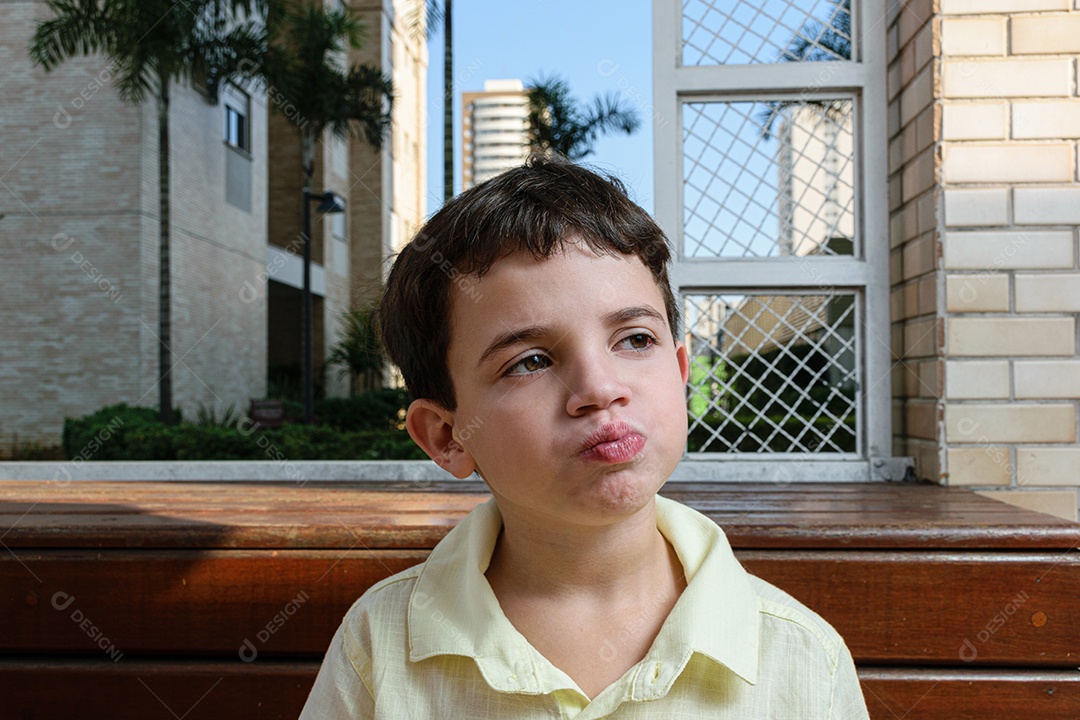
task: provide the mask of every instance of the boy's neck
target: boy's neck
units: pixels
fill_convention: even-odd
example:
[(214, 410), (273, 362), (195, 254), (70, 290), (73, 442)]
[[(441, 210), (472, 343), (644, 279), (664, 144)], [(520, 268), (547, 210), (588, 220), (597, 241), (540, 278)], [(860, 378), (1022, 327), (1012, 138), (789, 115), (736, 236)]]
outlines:
[(654, 594), (658, 586), (675, 585), (680, 590), (685, 584), (682, 567), (674, 551), (657, 528), (654, 498), (637, 513), (614, 524), (598, 526), (583, 526), (563, 523), (558, 527), (537, 523), (525, 514), (500, 504), (503, 525), (486, 574), (497, 596), (506, 591), (542, 598), (574, 598), (584, 601), (630, 600)]

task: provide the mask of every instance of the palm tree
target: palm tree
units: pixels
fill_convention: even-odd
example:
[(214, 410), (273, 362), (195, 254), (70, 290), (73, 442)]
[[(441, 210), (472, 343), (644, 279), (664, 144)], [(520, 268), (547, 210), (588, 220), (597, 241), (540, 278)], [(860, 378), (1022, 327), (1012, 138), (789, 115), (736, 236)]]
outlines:
[(288, 5), (282, 13), (271, 13), (268, 23), (272, 40), (262, 64), (262, 73), (280, 102), (274, 104), (297, 128), (300, 138), (303, 184), (302, 205), (304, 251), (304, 278), (302, 320), (302, 389), (305, 407), (305, 422), (311, 422), (313, 402), (311, 379), (311, 297), (309, 287), (310, 248), (308, 221), (317, 144), (326, 130), (339, 137), (346, 137), (351, 133), (363, 138), (375, 148), (380, 148), (390, 125), (393, 90), (391, 80), (377, 67), (366, 65), (349, 66), (340, 60), (349, 48), (357, 49), (361, 46), (362, 24), (352, 13), (346, 10), (326, 10), (314, 3)]
[(641, 123), (636, 110), (622, 101), (617, 95), (595, 96), (589, 105), (583, 108), (573, 96), (567, 82), (555, 75), (531, 81), (529, 90), (528, 143), (533, 152), (556, 152), (572, 160), (579, 160), (591, 154), (597, 139), (602, 135), (617, 131), (632, 134)]
[(328, 357), (328, 364), (340, 366), (339, 371), (341, 376), (350, 378), (350, 395), (354, 395), (357, 387), (357, 380), (362, 377), (364, 390), (369, 391), (375, 389), (378, 374), (384, 364), (372, 309), (352, 310), (342, 313), (340, 320), (344, 328), (341, 338)]
[(374, 148), (380, 148), (390, 124), (393, 92), (391, 80), (377, 66), (355, 65), (343, 69), (339, 59), (349, 48), (359, 49), (364, 31), (361, 23), (349, 10), (328, 10), (306, 3), (289, 3), (281, 12), (272, 12), (269, 21), (271, 42), (260, 67), (261, 75), (282, 101), (274, 104), (277, 110), (288, 106), (287, 118), (296, 125), (301, 139), (301, 160), (306, 190), (310, 191), (317, 145), (326, 129), (341, 139), (352, 135), (365, 138)]
[(39, 23), (28, 47), (31, 59), (48, 72), (72, 57), (101, 54), (119, 68), (116, 84), (122, 101), (140, 105), (150, 94), (156, 98), (158, 115), (159, 195), (159, 362), (158, 375), (160, 419), (169, 425), (175, 422), (172, 393), (170, 245), (170, 177), (169, 112), (171, 87), (176, 83), (223, 81), (242, 75), (244, 66), (257, 53), (265, 36), (261, 18), (270, 0), (184, 0), (179, 4), (172, 0), (50, 0), (47, 4), (54, 17)]

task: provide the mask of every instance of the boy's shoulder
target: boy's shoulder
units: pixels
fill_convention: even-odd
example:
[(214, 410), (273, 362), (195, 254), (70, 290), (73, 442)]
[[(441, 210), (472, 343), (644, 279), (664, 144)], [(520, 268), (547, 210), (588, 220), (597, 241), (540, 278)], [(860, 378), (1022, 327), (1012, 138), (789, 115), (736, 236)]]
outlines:
[(682, 558), (686, 552), (694, 568), (701, 573), (705, 586), (697, 588), (694, 601), (702, 600), (702, 590), (713, 608), (736, 614), (758, 626), (760, 641), (768, 646), (781, 647), (787, 644), (793, 648), (797, 645), (803, 653), (822, 654), (833, 667), (845, 649), (844, 641), (836, 630), (822, 617), (785, 591), (747, 571), (737, 559), (722, 528), (713, 520), (699, 511), (684, 504), (666, 498), (658, 501), (658, 518), (666, 535), (676, 546)]
[(417, 579), (425, 566), (422, 562), (416, 565), (383, 579), (370, 587), (354, 602), (345, 615), (346, 621), (355, 621), (364, 616), (377, 615), (384, 618), (390, 615), (405, 614)]
[(817, 645), (834, 664), (843, 652), (846, 646), (842, 637), (826, 620), (794, 597), (767, 581), (748, 573), (748, 579), (758, 599), (759, 612), (763, 633), (768, 633), (799, 638), (806, 644), (812, 646)]

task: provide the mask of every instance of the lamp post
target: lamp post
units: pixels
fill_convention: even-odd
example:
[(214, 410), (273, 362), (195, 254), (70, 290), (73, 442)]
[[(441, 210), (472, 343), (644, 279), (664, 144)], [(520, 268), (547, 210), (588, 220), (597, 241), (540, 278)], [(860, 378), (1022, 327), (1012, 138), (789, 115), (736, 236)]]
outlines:
[(310, 277), (311, 255), (311, 230), (310, 205), (312, 201), (318, 201), (317, 211), (324, 215), (345, 212), (345, 199), (330, 190), (320, 194), (312, 194), (306, 186), (303, 191), (303, 278), (302, 301), (302, 387), (304, 407), (304, 423), (310, 425), (313, 421), (312, 346), (312, 318)]

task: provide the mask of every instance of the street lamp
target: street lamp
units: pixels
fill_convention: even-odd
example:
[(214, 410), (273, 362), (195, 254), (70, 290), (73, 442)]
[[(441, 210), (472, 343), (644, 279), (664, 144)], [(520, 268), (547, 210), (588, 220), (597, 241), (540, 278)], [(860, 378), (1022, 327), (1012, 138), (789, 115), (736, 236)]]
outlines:
[(303, 208), (303, 278), (302, 301), (302, 381), (304, 408), (304, 423), (310, 425), (313, 421), (312, 348), (312, 318), (310, 276), (311, 254), (311, 230), (310, 205), (312, 201), (318, 201), (317, 211), (323, 215), (344, 212), (346, 207), (344, 198), (331, 191), (327, 191), (321, 194), (312, 194), (306, 187), (303, 192), (304, 197)]

